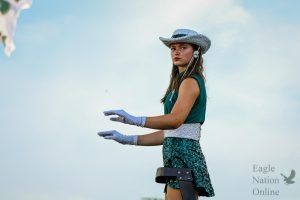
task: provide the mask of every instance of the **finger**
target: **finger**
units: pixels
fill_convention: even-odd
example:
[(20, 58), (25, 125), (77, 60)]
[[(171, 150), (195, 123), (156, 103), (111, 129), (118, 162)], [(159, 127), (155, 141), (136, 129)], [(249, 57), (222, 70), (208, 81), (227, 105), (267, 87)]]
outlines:
[(105, 111), (103, 112), (105, 116), (112, 115), (118, 115), (118, 110), (108, 110), (110, 111)]
[(111, 117), (110, 119), (111, 121), (115, 121), (124, 123), (124, 117)]
[(113, 135), (113, 131), (101, 131), (103, 132), (98, 132), (98, 135), (102, 137), (110, 136)]
[(107, 139), (111, 139), (115, 140), (117, 138), (113, 135), (109, 135), (111, 136), (106, 136), (103, 138)]
[(105, 111), (103, 112), (105, 116), (111, 115), (126, 116), (127, 113), (123, 110), (108, 110), (110, 111)]

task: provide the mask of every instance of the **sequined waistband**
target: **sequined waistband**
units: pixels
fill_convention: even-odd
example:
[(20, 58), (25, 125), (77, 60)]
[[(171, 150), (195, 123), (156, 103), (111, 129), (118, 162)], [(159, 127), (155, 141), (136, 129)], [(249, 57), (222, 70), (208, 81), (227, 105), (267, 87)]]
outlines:
[(191, 139), (199, 141), (201, 136), (201, 124), (199, 123), (193, 123), (191, 124), (182, 124), (179, 128), (175, 129), (168, 130), (164, 130), (164, 136), (167, 137), (173, 137), (184, 138)]

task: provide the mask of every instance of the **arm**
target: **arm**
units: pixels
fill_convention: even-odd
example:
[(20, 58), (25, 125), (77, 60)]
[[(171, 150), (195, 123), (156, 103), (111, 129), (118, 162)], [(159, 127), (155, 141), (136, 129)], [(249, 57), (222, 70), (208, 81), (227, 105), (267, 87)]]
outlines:
[(125, 135), (115, 130), (112, 130), (108, 131), (104, 131), (98, 132), (98, 135), (106, 139), (114, 140), (122, 144), (134, 145), (145, 146), (151, 146), (162, 145), (164, 138), (164, 131), (157, 131), (149, 134), (141, 135)]
[(158, 131), (148, 134), (143, 135), (139, 135), (138, 138), (137, 145), (142, 146), (151, 146), (162, 145), (164, 138), (164, 132), (165, 131), (161, 130), (159, 131)]
[(169, 129), (174, 129), (178, 128), (181, 124), (183, 124), (185, 120), (193, 106), (197, 98), (200, 94), (200, 89), (196, 80), (192, 78), (187, 78), (181, 83), (177, 100), (170, 114), (152, 117), (147, 117), (146, 120), (145, 127), (155, 129), (160, 129), (164, 130)]

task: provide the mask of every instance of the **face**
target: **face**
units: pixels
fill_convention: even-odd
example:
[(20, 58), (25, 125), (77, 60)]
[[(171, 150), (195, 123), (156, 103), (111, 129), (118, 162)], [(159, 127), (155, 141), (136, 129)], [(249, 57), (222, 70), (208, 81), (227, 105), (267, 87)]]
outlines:
[(193, 55), (194, 50), (192, 45), (191, 45), (187, 43), (176, 43), (170, 45), (171, 55), (172, 61), (175, 66), (182, 67), (187, 67), (187, 66), (191, 59)]

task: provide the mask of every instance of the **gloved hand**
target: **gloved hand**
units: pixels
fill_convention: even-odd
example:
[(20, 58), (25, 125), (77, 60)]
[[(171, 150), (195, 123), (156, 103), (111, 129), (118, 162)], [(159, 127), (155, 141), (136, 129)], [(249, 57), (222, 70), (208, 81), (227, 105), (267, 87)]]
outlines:
[(124, 135), (115, 130), (110, 130), (112, 131), (108, 131), (98, 132), (98, 135), (106, 139), (111, 139), (116, 141), (122, 144), (138, 145), (137, 144), (138, 137), (137, 135), (133, 135), (127, 136), (129, 135)]
[(139, 126), (144, 127), (146, 122), (146, 117), (136, 117), (129, 114), (123, 110), (111, 110), (107, 111), (104, 111), (104, 115), (106, 116), (111, 115), (116, 115), (119, 117), (111, 117), (110, 120), (115, 121), (121, 122), (126, 124), (135, 125)]

